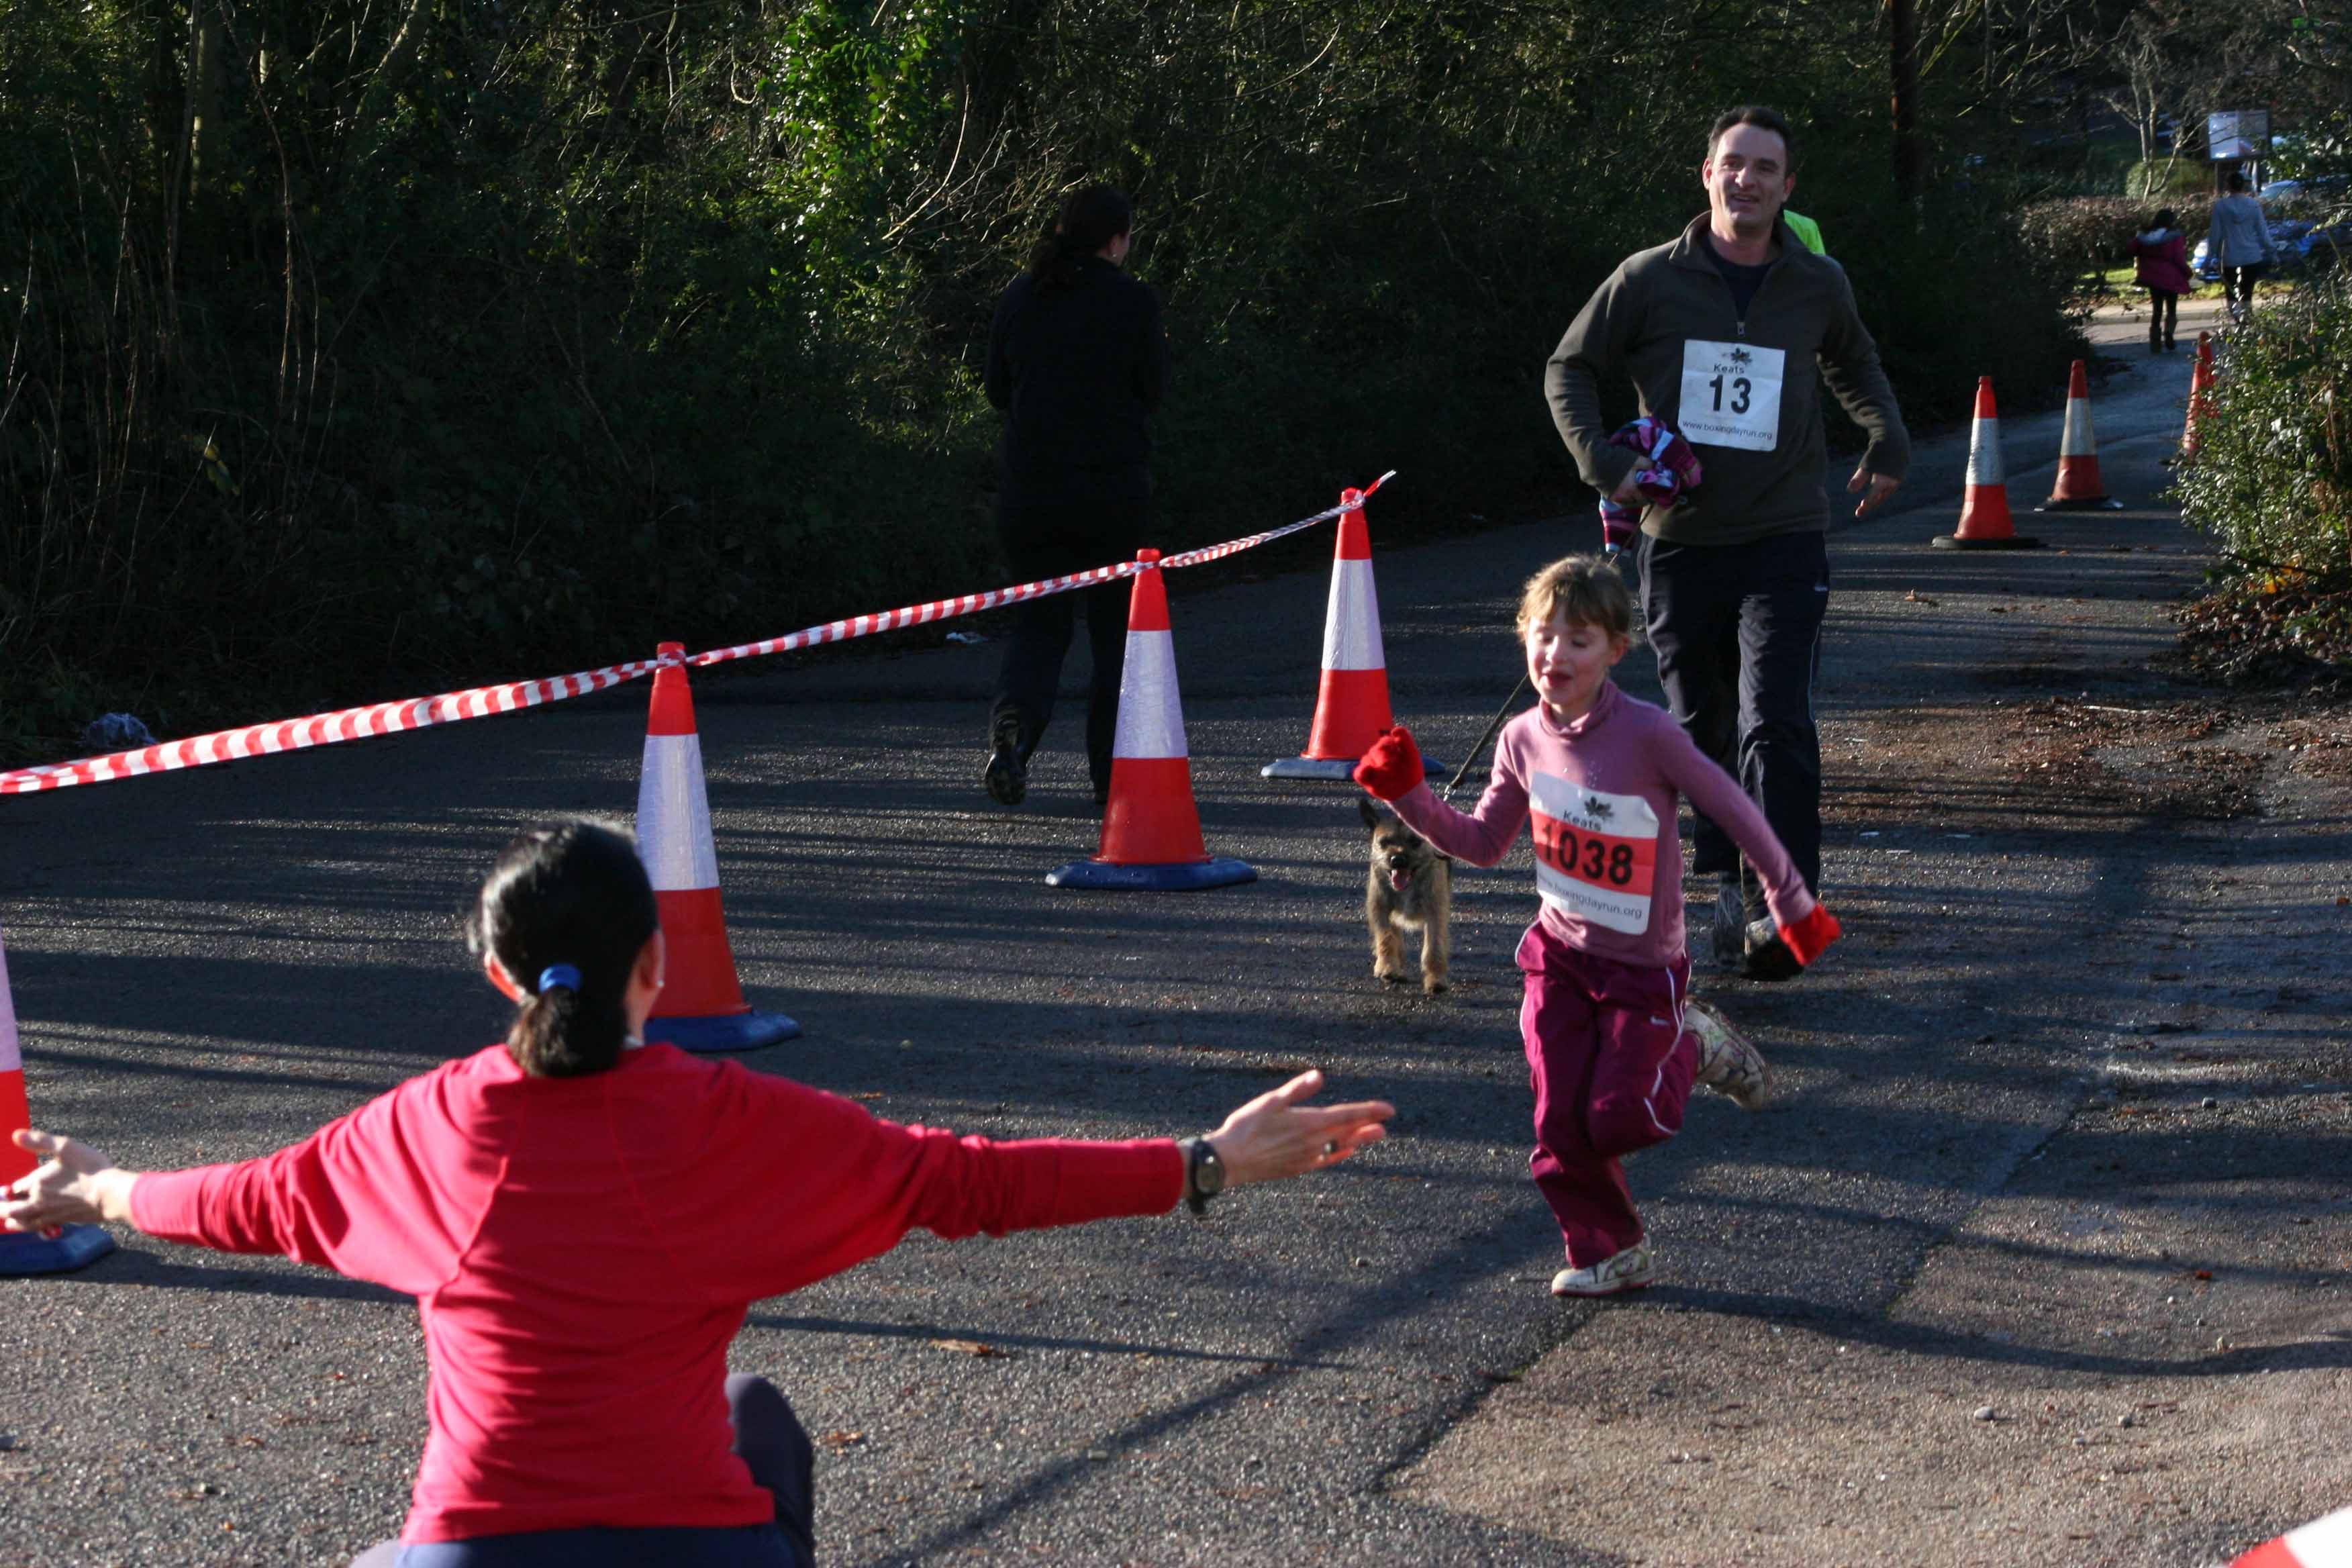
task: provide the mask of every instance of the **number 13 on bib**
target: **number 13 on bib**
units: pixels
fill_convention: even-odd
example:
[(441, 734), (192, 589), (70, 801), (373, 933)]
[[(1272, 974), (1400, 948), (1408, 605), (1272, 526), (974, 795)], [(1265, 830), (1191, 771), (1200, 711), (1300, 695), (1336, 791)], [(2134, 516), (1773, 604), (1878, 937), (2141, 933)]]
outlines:
[(1681, 382), (1679, 429), (1691, 443), (1769, 452), (1777, 446), (1786, 351), (1749, 343), (1686, 340)]

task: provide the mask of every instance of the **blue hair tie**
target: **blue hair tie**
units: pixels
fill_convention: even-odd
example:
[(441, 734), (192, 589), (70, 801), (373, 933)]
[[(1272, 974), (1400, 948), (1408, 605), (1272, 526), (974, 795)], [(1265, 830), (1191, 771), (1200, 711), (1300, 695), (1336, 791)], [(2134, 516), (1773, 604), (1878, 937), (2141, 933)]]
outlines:
[(567, 988), (578, 993), (583, 984), (583, 977), (579, 968), (569, 964), (560, 963), (543, 969), (539, 977), (537, 991), (542, 994), (557, 987)]

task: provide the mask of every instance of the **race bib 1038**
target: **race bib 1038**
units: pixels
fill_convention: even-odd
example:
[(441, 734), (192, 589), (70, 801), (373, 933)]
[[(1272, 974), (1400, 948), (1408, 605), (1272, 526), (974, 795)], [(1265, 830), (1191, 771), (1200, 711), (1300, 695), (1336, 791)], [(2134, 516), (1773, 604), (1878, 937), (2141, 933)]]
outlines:
[(1680, 432), (1693, 443), (1769, 452), (1776, 447), (1786, 358), (1784, 350), (1746, 343), (1689, 340), (1685, 341), (1679, 409)]
[(1597, 926), (1637, 935), (1648, 930), (1658, 849), (1659, 822), (1649, 803), (1642, 796), (1593, 791), (1555, 775), (1538, 773), (1533, 776), (1530, 805), (1539, 896), (1567, 914)]

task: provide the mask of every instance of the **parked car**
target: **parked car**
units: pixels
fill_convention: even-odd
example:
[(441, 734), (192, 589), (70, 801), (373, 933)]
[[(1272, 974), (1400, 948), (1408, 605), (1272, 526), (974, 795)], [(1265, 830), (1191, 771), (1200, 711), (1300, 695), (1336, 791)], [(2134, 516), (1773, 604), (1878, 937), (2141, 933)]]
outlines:
[[(2297, 266), (2308, 254), (2308, 247), (2302, 243), (2315, 227), (2308, 221), (2290, 219), (2271, 222), (2267, 226), (2273, 246), (2279, 253), (2283, 266)], [(2198, 242), (2190, 255), (2190, 271), (2195, 278), (2210, 282), (2221, 279), (2219, 258), (2212, 253), (2209, 236)]]
[(2352, 258), (2352, 219), (2328, 226), (2312, 227), (2294, 242), (2300, 265), (2320, 270), (2333, 269)]

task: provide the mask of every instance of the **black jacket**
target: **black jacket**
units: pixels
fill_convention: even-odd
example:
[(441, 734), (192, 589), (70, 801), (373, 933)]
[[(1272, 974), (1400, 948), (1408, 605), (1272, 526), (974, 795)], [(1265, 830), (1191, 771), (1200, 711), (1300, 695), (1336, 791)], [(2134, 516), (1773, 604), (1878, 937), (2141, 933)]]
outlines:
[(1080, 259), (1079, 276), (1069, 288), (1049, 289), (1024, 271), (1003, 291), (992, 324), (985, 376), (987, 397), (1010, 416), (999, 445), (1000, 474), (1006, 500), (1021, 502), (1118, 502), (1145, 500), (1150, 491), (1148, 416), (1160, 404), (1168, 378), (1168, 355), (1158, 299), (1150, 288), (1100, 257)]

